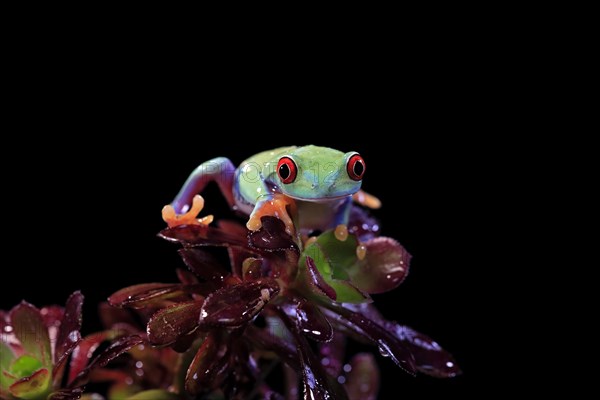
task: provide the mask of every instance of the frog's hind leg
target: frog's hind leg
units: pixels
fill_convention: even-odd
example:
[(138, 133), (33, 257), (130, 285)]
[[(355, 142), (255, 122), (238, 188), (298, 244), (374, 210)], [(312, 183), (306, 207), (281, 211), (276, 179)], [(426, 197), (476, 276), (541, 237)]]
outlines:
[(232, 208), (235, 203), (233, 192), (233, 186), (235, 167), (229, 159), (223, 157), (219, 157), (205, 162), (200, 165), (192, 172), (171, 204), (177, 214), (183, 214), (189, 211), (195, 195), (203, 191), (207, 184), (211, 182), (216, 182), (220, 190)]

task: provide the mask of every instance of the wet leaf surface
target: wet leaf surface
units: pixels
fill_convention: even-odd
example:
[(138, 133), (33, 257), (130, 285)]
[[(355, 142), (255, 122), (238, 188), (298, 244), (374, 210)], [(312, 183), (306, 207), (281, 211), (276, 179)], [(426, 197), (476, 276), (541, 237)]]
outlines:
[(317, 307), (308, 302), (304, 301), (296, 309), (296, 313), (297, 323), (300, 330), (303, 333), (308, 337), (319, 342), (329, 342), (333, 337), (333, 330), (326, 318)]
[(183, 248), (178, 251), (184, 262), (193, 273), (200, 278), (206, 281), (213, 281), (219, 283), (223, 282), (225, 276), (229, 274), (214, 256), (203, 249), (197, 248)]
[(209, 389), (218, 387), (225, 378), (228, 370), (228, 361), (229, 355), (226, 344), (221, 341), (217, 334), (210, 332), (206, 337), (190, 365), (185, 380), (185, 389), (193, 395), (198, 394)]
[(91, 371), (98, 368), (102, 368), (110, 362), (126, 352), (133, 347), (144, 343), (144, 340), (139, 336), (133, 335), (116, 339), (106, 350), (101, 353), (85, 368), (81, 371), (70, 385), (72, 387), (77, 387), (86, 384)]
[(55, 353), (55, 360), (57, 361), (62, 359), (69, 355), (70, 353), (81, 339), (80, 331), (82, 324), (82, 310), (84, 297), (79, 291), (75, 291), (68, 299), (64, 311), (64, 315), (58, 331)]
[(223, 288), (215, 292), (207, 297), (201, 310), (200, 315), (199, 324), (201, 328), (214, 327), (239, 327), (251, 321), (263, 308), (267, 302), (279, 292), (279, 287), (276, 281), (271, 279), (266, 278), (259, 280), (246, 282), (233, 286)]
[(166, 308), (163, 308), (152, 316), (147, 325), (148, 339), (154, 346), (161, 346), (171, 344), (175, 342), (180, 338), (197, 328), (200, 312), (202, 305), (202, 301), (192, 301), (190, 302), (178, 303)]
[(397, 324), (393, 322), (388, 322), (386, 326), (396, 337), (402, 341), (414, 357), (416, 366), (420, 372), (439, 378), (449, 378), (461, 374), (461, 371), (451, 354), (443, 349), (437, 342), (427, 336), (416, 331), (411, 328)]

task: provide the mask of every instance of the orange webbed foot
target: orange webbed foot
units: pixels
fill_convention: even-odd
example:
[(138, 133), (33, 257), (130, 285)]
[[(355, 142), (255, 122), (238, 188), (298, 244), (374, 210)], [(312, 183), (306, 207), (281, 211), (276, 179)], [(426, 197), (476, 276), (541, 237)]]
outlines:
[(285, 224), (287, 233), (293, 236), (295, 232), (294, 224), (288, 212), (287, 208), (288, 206), (295, 207), (294, 200), (282, 194), (277, 193), (268, 199), (259, 201), (256, 205), (246, 225), (249, 230), (254, 231), (260, 229), (262, 225), (261, 220), (262, 216), (273, 216), (281, 220)]
[(197, 218), (198, 215), (204, 207), (204, 198), (200, 195), (196, 195), (193, 199), (192, 206), (189, 211), (184, 214), (178, 215), (170, 204), (162, 208), (162, 218), (168, 225), (171, 228), (181, 225), (207, 225), (211, 223), (214, 217), (210, 215), (201, 218)]

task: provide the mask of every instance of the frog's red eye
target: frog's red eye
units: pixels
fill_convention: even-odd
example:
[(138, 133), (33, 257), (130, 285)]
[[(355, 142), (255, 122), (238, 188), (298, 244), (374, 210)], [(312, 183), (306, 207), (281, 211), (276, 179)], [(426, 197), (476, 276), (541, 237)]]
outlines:
[(296, 178), (297, 174), (297, 167), (295, 163), (291, 158), (287, 157), (283, 157), (278, 161), (277, 171), (282, 183), (287, 184), (293, 183)]
[(359, 181), (363, 178), (365, 171), (365, 163), (362, 157), (358, 154), (354, 154), (348, 161), (347, 166), (347, 172), (350, 178), (355, 181)]

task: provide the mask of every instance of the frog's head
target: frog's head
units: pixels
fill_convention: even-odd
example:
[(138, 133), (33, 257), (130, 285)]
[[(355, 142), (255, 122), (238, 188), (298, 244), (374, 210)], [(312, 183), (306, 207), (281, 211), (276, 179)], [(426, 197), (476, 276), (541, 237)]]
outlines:
[(365, 171), (365, 163), (361, 156), (355, 152), (344, 153), (340, 151), (329, 148), (310, 145), (296, 148), (279, 158), (277, 166), (277, 179), (282, 193), (295, 199), (314, 201), (333, 199), (354, 194), (361, 188), (362, 179)]

